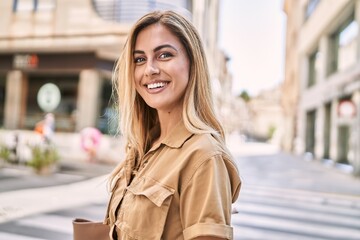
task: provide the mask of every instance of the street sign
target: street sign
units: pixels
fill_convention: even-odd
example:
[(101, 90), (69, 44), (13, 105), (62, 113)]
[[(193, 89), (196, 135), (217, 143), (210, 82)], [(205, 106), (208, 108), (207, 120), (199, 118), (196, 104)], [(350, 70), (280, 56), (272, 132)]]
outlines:
[(19, 69), (26, 69), (37, 68), (39, 64), (39, 59), (37, 55), (35, 54), (15, 54), (13, 60), (13, 67)]
[(37, 101), (40, 108), (45, 112), (51, 112), (57, 108), (60, 102), (61, 98), (61, 94), (59, 89), (55, 84), (51, 83), (45, 83), (39, 90), (37, 96)]
[(356, 107), (354, 103), (350, 100), (344, 100), (340, 102), (338, 108), (338, 116), (341, 118), (354, 118), (356, 115)]

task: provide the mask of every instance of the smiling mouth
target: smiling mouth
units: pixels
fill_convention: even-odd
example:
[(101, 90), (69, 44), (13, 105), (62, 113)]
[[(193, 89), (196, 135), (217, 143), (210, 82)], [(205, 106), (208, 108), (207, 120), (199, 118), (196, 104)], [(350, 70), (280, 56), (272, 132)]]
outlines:
[(155, 89), (162, 88), (168, 84), (167, 82), (158, 82), (156, 83), (152, 83), (145, 86), (149, 89)]

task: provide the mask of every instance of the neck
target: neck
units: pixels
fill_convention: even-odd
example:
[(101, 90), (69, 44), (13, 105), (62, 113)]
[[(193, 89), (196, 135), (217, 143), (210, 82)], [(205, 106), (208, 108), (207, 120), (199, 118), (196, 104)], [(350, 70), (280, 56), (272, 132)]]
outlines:
[(158, 139), (158, 141), (160, 141), (164, 139), (173, 129), (176, 124), (182, 119), (182, 111), (174, 111), (168, 112), (158, 111), (159, 120), (160, 124), (160, 135)]

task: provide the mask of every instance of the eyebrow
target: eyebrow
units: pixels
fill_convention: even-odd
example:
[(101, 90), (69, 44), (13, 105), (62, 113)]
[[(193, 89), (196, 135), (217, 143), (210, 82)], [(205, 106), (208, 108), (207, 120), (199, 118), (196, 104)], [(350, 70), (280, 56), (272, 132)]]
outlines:
[[(169, 44), (163, 44), (165, 45), (156, 46), (158, 47), (154, 48), (153, 52), (156, 52), (164, 48), (171, 48), (175, 50), (176, 51), (178, 51), (175, 47)], [(135, 50), (134, 49), (133, 54), (144, 54), (145, 52), (141, 50)]]

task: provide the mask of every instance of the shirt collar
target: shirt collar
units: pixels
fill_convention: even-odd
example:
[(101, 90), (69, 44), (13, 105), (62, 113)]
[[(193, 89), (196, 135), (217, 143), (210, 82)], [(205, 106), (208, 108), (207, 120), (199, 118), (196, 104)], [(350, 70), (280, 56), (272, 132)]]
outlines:
[(169, 147), (174, 148), (180, 148), (187, 140), (193, 136), (193, 133), (190, 133), (186, 128), (183, 121), (181, 120), (180, 122), (175, 125), (173, 129), (167, 137), (161, 142)]

